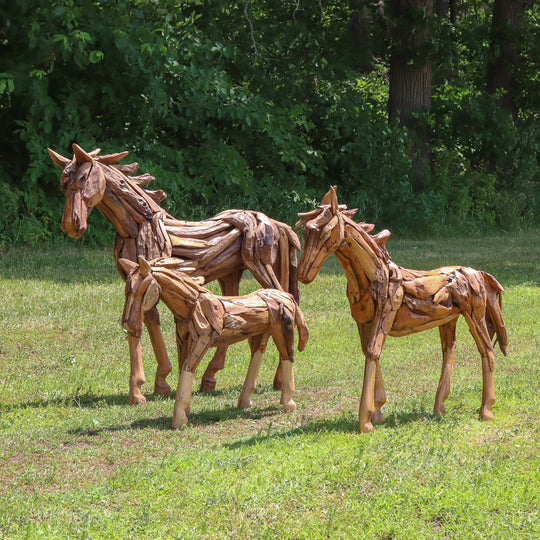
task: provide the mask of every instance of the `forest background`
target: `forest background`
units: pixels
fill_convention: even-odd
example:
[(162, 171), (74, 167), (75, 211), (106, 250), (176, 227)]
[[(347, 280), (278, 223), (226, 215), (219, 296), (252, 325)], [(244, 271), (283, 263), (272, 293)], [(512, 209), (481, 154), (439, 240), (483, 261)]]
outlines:
[[(297, 212), (311, 209), (332, 183), (338, 186), (340, 200), (359, 209), (359, 219), (406, 234), (437, 234), (537, 226), (540, 206), (540, 4), (531, 0), (363, 0), (337, 1), (279, 0), (52, 0), (20, 0), (3, 4), (0, 23), (0, 248), (14, 243), (36, 243), (62, 234), (59, 228), (63, 203), (58, 170), (48, 157), (47, 146), (69, 157), (73, 141), (89, 151), (99, 146), (106, 153), (127, 150), (143, 171), (156, 176), (155, 186), (169, 194), (163, 205), (178, 219), (204, 219), (226, 208), (252, 208), (292, 224)], [(84, 241), (109, 243), (112, 230), (96, 212)]]

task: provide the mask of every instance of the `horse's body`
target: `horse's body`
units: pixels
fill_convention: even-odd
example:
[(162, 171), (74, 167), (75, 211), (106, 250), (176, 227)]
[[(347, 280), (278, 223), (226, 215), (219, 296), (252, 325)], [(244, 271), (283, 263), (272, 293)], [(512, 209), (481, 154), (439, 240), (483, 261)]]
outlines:
[(161, 298), (175, 316), (179, 365), (179, 377), (172, 425), (175, 429), (186, 424), (191, 397), (194, 372), (207, 350), (212, 347), (225, 346), (248, 339), (252, 356), (237, 407), (246, 408), (251, 406), (251, 395), (255, 388), (262, 356), (271, 335), (280, 354), (283, 378), (281, 402), (286, 412), (297, 410), (292, 395), (294, 388), (293, 364), (294, 358), (294, 326), (298, 329), (299, 339), (298, 350), (303, 350), (308, 338), (308, 332), (303, 315), (291, 294), (277, 289), (262, 289), (245, 296), (217, 296), (189, 276), (185, 272), (193, 273), (193, 268), (187, 268), (185, 263), (177, 259), (164, 259), (148, 263), (141, 257), (138, 265), (121, 258), (119, 263), (129, 275), (126, 281), (126, 301), (122, 318), (122, 325), (130, 334), (139, 335), (142, 331), (144, 312), (154, 308)]
[[(99, 149), (88, 154), (74, 143), (74, 158), (68, 159), (49, 149), (53, 162), (62, 168), (61, 189), (67, 194), (61, 229), (72, 238), (79, 238), (87, 228), (87, 218), (94, 205), (108, 219), (117, 231), (114, 252), (117, 268), (123, 278), (128, 277), (117, 261), (122, 258), (136, 262), (140, 256), (150, 260), (162, 257), (177, 256), (189, 261), (197, 276), (201, 276), (208, 282), (217, 279), (224, 294), (237, 296), (242, 271), (247, 268), (263, 287), (289, 290), (298, 301), (297, 263), (296, 251), (300, 249), (300, 243), (292, 228), (258, 212), (239, 210), (227, 210), (212, 218), (198, 222), (181, 221), (176, 219), (158, 205), (167, 196), (161, 191), (150, 191), (141, 187), (155, 179), (147, 174), (136, 177), (128, 176), (137, 171), (138, 164), (118, 165), (127, 152), (98, 157)], [(146, 313), (145, 321), (158, 363), (154, 392), (167, 395), (171, 390), (165, 380), (171, 369), (160, 328), (158, 311), (154, 309)], [(145, 399), (140, 390), (145, 378), (140, 352), (140, 339), (128, 334), (131, 363), (130, 390), (130, 404), (144, 403)], [(215, 373), (223, 367), (227, 347), (222, 347), (217, 350), (202, 379), (201, 391), (215, 389)], [(273, 384), (276, 389), (281, 385), (279, 367)]]
[(449, 393), (456, 341), (456, 325), (459, 314), (464, 316), (482, 357), (483, 391), (480, 418), (485, 421), (492, 418), (491, 407), (495, 401), (493, 378), (494, 358), (492, 339), (495, 334), (502, 352), (506, 354), (507, 337), (501, 310), (501, 298), (502, 286), (488, 273), (461, 266), (445, 267), (430, 271), (416, 271), (402, 268), (392, 262), (384, 244), (391, 233), (383, 231), (377, 235), (370, 235), (373, 225), (355, 222), (351, 219), (356, 210), (348, 211), (344, 205), (338, 205), (335, 187), (332, 187), (317, 209), (300, 215), (299, 225), (304, 224), (304, 250), (299, 265), (299, 280), (309, 284), (316, 276), (324, 260), (335, 252), (347, 278), (347, 295), (350, 303), (351, 313), (357, 324), (366, 361), (364, 380), (359, 416), (359, 427), (362, 432), (372, 431), (372, 421), (383, 421), (381, 409), (386, 400), (379, 358), (387, 335), (402, 336), (439, 326), (443, 355), (443, 363), (434, 406), (435, 414), (445, 414), (444, 402)]

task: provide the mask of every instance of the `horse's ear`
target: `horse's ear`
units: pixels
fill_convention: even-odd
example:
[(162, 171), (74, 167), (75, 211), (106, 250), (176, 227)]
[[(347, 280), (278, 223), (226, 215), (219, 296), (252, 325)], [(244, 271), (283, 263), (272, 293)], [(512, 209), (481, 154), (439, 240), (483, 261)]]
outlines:
[(146, 260), (144, 257), (140, 256), (138, 257), (140, 271), (142, 276), (145, 277), (150, 274), (151, 270), (150, 264)]
[(337, 200), (336, 191), (336, 186), (330, 186), (330, 189), (325, 195), (321, 201), (320, 205), (330, 205), (332, 201), (332, 197), (336, 197)]
[(118, 153), (105, 155), (98, 158), (98, 161), (106, 165), (115, 164), (117, 163), (129, 154), (129, 152), (127, 151), (126, 151)]
[(47, 150), (53, 162), (58, 166), (62, 168), (66, 168), (65, 167), (70, 161), (70, 159), (64, 157), (49, 148), (47, 148)]
[(94, 161), (94, 159), (90, 154), (83, 150), (80, 146), (75, 143), (72, 146), (77, 163), (92, 162)]
[(123, 269), (127, 276), (133, 269), (135, 269), (137, 265), (132, 261), (128, 259), (123, 258), (119, 258), (118, 261), (119, 266)]
[(331, 186), (329, 191), (327, 193), (323, 198), (320, 205), (330, 205), (332, 214), (336, 215), (339, 210), (339, 206), (336, 192), (337, 186)]

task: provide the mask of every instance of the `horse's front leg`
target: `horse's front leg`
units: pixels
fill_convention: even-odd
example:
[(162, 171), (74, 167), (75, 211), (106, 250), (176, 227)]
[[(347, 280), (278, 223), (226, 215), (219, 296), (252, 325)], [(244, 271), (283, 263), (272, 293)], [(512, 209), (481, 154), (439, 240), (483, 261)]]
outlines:
[[(226, 353), (228, 348), (227, 346), (217, 347), (215, 354), (208, 365), (202, 377), (200, 388), (200, 392), (209, 392), (215, 390), (216, 384), (215, 374), (224, 368)], [(236, 271), (218, 280), (223, 295), (230, 296), (238, 296), (239, 292), (239, 284), (242, 273), (242, 271)]]
[[(370, 420), (373, 422), (380, 423), (384, 423), (384, 416), (381, 410), (382, 406), (386, 403), (386, 395), (384, 386), (384, 382), (380, 365), (380, 359), (376, 359), (375, 383), (374, 394), (374, 410)], [(362, 346), (363, 353), (367, 358), (367, 347), (371, 330), (371, 326), (357, 323)]]
[(155, 307), (145, 313), (144, 321), (148, 330), (155, 356), (158, 364), (155, 378), (154, 393), (161, 395), (169, 395), (171, 391), (170, 385), (166, 382), (166, 378), (172, 369), (168, 356), (160, 326), (159, 314), (157, 308)]
[(269, 333), (264, 333), (249, 339), (249, 344), (251, 352), (251, 359), (243, 386), (237, 405), (240, 408), (250, 408), (252, 404), (251, 396), (256, 387), (258, 375), (261, 363), (262, 357), (266, 349), (269, 336)]
[(142, 393), (141, 389), (142, 385), (146, 382), (142, 359), (142, 352), (140, 336), (128, 332), (128, 340), (130, 356), (130, 368), (129, 391), (129, 405), (137, 405), (146, 403), (146, 399)]
[[(194, 372), (209, 347), (210, 336), (206, 335), (200, 335), (196, 340), (186, 336), (186, 340), (182, 342), (181, 337), (179, 343), (179, 376), (172, 423), (172, 428), (179, 428), (188, 423), (187, 415), (190, 409)], [(177, 332), (177, 337), (180, 337), (180, 332)], [(186, 352), (184, 358), (182, 352)]]
[(453, 368), (456, 345), (456, 330), (457, 318), (439, 327), (439, 330), (443, 355), (441, 373), (435, 399), (434, 410), (434, 415), (442, 415), (446, 414), (444, 403), (450, 392), (451, 379)]
[(294, 312), (286, 308), (282, 313), (280, 309), (280, 324), (271, 324), (270, 331), (280, 356), (281, 394), (281, 398), (280, 402), (283, 407), (283, 412), (292, 412), (296, 410), (296, 403), (291, 399), (295, 389), (293, 363), (294, 363), (294, 341), (295, 335), (293, 322), (295, 317)]
[[(379, 373), (379, 383), (382, 383), (382, 375), (379, 365), (379, 359), (387, 336), (394, 322), (397, 312), (402, 300), (403, 292), (399, 284), (390, 284), (388, 298), (381, 304), (377, 306), (376, 312), (372, 322), (370, 335), (366, 349), (366, 356), (363, 387), (359, 410), (359, 430), (362, 432), (369, 432), (373, 431), (373, 427), (372, 422), (375, 409), (375, 390), (377, 378), (377, 373)], [(384, 395), (384, 387), (382, 387), (382, 394), (379, 389), (378, 399), (381, 400)]]
[(177, 429), (188, 423), (187, 413), (189, 412), (192, 390), (194, 373), (193, 372), (182, 369), (179, 375), (176, 398), (175, 400), (172, 424), (172, 428)]

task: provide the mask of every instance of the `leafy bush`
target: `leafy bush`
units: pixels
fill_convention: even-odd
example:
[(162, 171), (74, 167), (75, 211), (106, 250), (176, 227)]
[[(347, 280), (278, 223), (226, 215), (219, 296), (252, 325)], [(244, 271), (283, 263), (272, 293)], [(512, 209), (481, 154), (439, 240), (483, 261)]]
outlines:
[[(350, 28), (355, 8), (341, 3), (295, 5), (269, 0), (247, 4), (219, 0), (186, 2), (141, 0), (57, 0), (46, 6), (37, 0), (24, 0), (4, 6), (0, 45), (3, 65), (0, 75), (1, 166), (0, 242), (36, 242), (58, 234), (63, 197), (58, 188), (59, 170), (49, 161), (47, 146), (69, 156), (73, 141), (88, 149), (100, 146), (107, 152), (127, 150), (170, 196), (164, 203), (172, 214), (188, 219), (202, 219), (228, 207), (251, 207), (293, 224), (297, 213), (313, 206), (333, 183), (338, 185), (340, 199), (360, 209), (359, 218), (412, 233), (442, 231), (450, 227), (511, 227), (538, 223), (539, 137), (535, 96), (538, 80), (535, 42), (532, 38), (536, 10), (529, 9), (519, 79), (524, 90), (517, 100), (522, 108), (518, 119), (502, 114), (482, 88), (489, 33), (489, 9), (478, 5), (454, 24), (440, 21), (432, 53), (436, 56), (433, 107), (424, 120), (431, 130), (432, 172), (422, 193), (412, 190), (411, 133), (387, 121), (388, 71), (384, 37), (373, 4), (363, 3), (371, 25), (363, 43), (352, 43)], [(93, 216), (86, 241), (109, 242), (110, 229), (101, 218)]]

